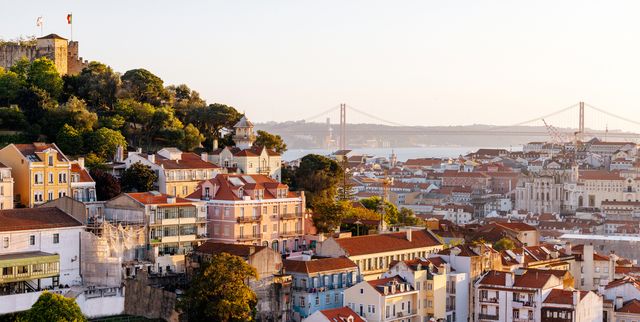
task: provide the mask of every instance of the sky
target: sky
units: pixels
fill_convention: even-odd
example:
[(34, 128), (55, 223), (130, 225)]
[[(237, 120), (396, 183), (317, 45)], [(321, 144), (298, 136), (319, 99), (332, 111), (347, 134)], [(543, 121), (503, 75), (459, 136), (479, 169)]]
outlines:
[[(343, 103), (388, 121), (408, 125), (516, 124), (583, 101), (618, 115), (640, 120), (637, 112), (640, 99), (640, 21), (636, 18), (640, 8), (639, 1), (538, 0), (534, 1), (454, 1), (296, 0), (160, 1), (156, 0), (110, 1), (63, 0), (31, 1), (0, 0), (0, 37), (6, 39), (41, 34), (35, 23), (38, 16), (44, 16), (44, 34), (53, 33), (69, 38), (71, 33), (65, 19), (67, 14), (73, 12), (73, 39), (80, 41), (80, 54), (86, 59), (105, 63), (122, 73), (133, 68), (146, 68), (162, 78), (166, 85), (185, 83), (209, 102), (225, 103), (243, 111), (255, 122), (305, 119)], [(640, 126), (586, 110), (587, 127), (640, 131)], [(548, 120), (559, 127), (577, 124), (576, 108)], [(348, 122), (380, 122), (352, 111), (347, 114)], [(330, 116), (333, 122), (338, 122), (339, 114), (336, 110)], [(531, 125), (544, 125), (539, 120)], [(324, 121), (324, 115), (314, 120)]]

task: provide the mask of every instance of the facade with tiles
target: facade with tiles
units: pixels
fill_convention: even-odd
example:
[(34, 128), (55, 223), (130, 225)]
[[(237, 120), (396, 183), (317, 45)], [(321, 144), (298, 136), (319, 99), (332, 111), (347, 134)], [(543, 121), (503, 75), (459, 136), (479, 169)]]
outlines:
[(325, 258), (305, 260), (301, 260), (291, 259), (284, 262), (285, 273), (292, 275), (292, 298), (294, 317), (296, 321), (306, 318), (315, 312), (319, 310), (338, 308), (343, 306), (343, 294), (346, 289), (362, 280), (357, 267), (351, 260), (342, 257), (340, 258)]
[(290, 192), (287, 186), (266, 175), (219, 174), (212, 179), (201, 182), (196, 191), (187, 197), (191, 199), (205, 201), (207, 205), (207, 214), (209, 222), (208, 235), (214, 242), (234, 243), (267, 246), (284, 253), (306, 249), (306, 242), (304, 238), (305, 208), (305, 198), (303, 192), (298, 193)]

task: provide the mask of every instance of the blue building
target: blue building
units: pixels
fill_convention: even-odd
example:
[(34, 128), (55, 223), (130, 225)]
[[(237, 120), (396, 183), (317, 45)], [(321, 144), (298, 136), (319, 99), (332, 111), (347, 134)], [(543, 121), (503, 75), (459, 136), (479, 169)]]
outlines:
[(284, 260), (285, 273), (292, 276), (292, 301), (294, 318), (299, 321), (300, 319), (305, 318), (319, 310), (338, 308), (343, 306), (343, 294), (344, 290), (361, 281), (361, 277), (357, 265), (352, 261), (345, 257), (327, 258), (305, 260)]

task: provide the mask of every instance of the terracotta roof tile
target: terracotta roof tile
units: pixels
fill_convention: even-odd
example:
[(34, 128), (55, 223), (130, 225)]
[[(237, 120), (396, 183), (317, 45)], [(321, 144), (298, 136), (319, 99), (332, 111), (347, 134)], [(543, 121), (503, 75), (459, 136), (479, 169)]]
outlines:
[[(369, 284), (381, 294), (384, 295), (383, 287), (386, 286), (392, 287), (396, 287), (396, 292), (394, 293), (389, 289), (388, 295), (393, 294), (397, 294), (409, 292), (413, 291), (413, 289), (409, 283), (405, 282), (405, 280), (397, 275), (396, 276), (368, 281)], [(400, 292), (396, 285), (405, 284), (405, 288), (403, 292)]]
[(616, 310), (616, 312), (631, 313), (636, 314), (640, 314), (640, 300), (634, 298), (628, 301), (624, 302), (623, 306), (621, 308)]
[(86, 168), (84, 169), (80, 167), (77, 163), (72, 163), (71, 168), (71, 172), (80, 174), (80, 178), (79, 182), (94, 182), (94, 181), (90, 175)]
[(199, 156), (193, 153), (181, 153), (181, 160), (174, 160), (166, 158), (160, 155), (156, 154), (155, 159), (155, 163), (162, 166), (166, 169), (216, 169), (221, 167), (214, 164), (204, 160)]
[[(137, 193), (125, 193), (130, 197), (141, 203), (146, 205), (155, 204), (168, 204), (168, 199), (169, 195), (155, 192), (141, 192)], [(175, 203), (178, 204), (190, 204), (193, 202), (184, 198), (177, 197)]]
[(426, 230), (413, 230), (411, 241), (407, 240), (406, 233), (404, 232), (392, 233), (369, 235), (345, 238), (339, 238), (335, 240), (346, 252), (350, 256), (355, 256), (365, 254), (379, 253), (399, 250), (437, 246), (443, 245), (431, 233)]
[[(356, 322), (366, 322), (359, 315), (348, 307), (342, 307), (338, 308), (321, 310), (320, 311), (329, 321), (334, 322), (347, 322), (351, 321)], [(348, 319), (352, 317), (352, 320)]]
[(335, 258), (327, 258), (313, 259), (308, 261), (300, 260), (284, 260), (284, 266), (287, 272), (294, 272), (310, 274), (314, 273), (338, 270), (357, 268), (357, 265), (349, 259), (344, 257), (339, 257)]
[(27, 208), (4, 210), (0, 210), (0, 231), (15, 231), (24, 230), (49, 229), (83, 226), (80, 222), (56, 207), (44, 207), (42, 208)]

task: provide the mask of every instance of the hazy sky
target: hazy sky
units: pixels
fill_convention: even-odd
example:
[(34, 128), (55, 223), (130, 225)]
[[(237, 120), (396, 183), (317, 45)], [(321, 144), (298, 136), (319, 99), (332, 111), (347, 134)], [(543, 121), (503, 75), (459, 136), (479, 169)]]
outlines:
[[(70, 37), (65, 14), (74, 12), (74, 40), (80, 40), (80, 54), (87, 59), (104, 62), (120, 72), (139, 67), (147, 68), (170, 84), (187, 83), (208, 101), (228, 104), (246, 112), (253, 121), (304, 119), (343, 102), (393, 122), (412, 125), (511, 124), (557, 110), (582, 100), (615, 113), (639, 119), (640, 85), (640, 1), (479, 1), (387, 1), (303, 0), (281, 1), (262, 0), (194, 1), (54, 1), (0, 0), (0, 37), (7, 39), (22, 35), (40, 34), (35, 24), (37, 16), (45, 16), (45, 32)], [(640, 130), (640, 126), (622, 123), (587, 112), (587, 126)], [(560, 127), (576, 120), (575, 114), (549, 119)], [(349, 122), (370, 122), (374, 120), (350, 113)], [(337, 122), (338, 114), (334, 113), (331, 118)]]

